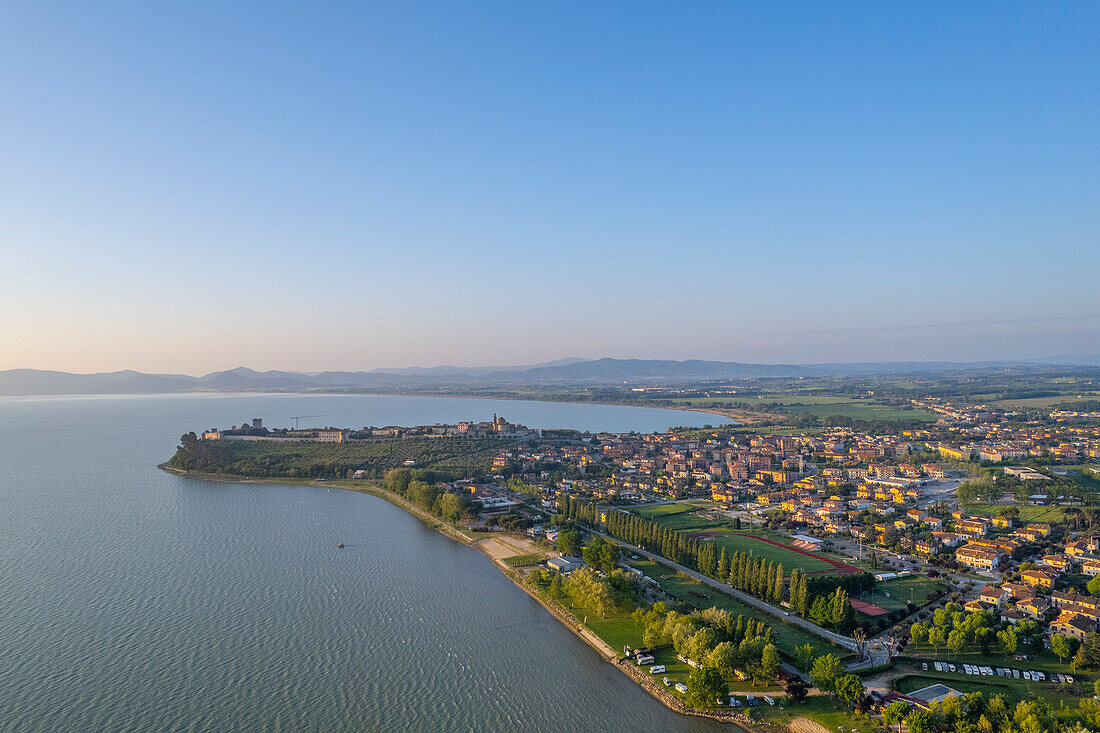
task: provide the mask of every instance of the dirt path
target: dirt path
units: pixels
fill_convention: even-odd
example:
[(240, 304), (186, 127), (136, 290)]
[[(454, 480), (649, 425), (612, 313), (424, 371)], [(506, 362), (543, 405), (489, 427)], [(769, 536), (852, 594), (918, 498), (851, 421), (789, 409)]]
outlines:
[(790, 722), (788, 729), (793, 733), (831, 733), (828, 729), (816, 722), (803, 717), (797, 717)]
[(474, 542), (474, 546), (495, 561), (502, 563), (505, 558), (525, 554), (545, 554), (531, 543), (513, 538), (493, 537)]

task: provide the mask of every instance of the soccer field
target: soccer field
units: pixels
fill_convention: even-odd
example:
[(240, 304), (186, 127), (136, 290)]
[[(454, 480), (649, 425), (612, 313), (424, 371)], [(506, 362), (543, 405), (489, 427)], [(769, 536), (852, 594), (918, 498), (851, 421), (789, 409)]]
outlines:
[(779, 547), (751, 536), (764, 537), (786, 545), (790, 540), (763, 530), (732, 530), (732, 522), (705, 518), (696, 513), (700, 508), (684, 503), (674, 503), (632, 508), (631, 512), (671, 529), (697, 539), (713, 541), (718, 548), (724, 547), (730, 555), (736, 552), (748, 553), (755, 557), (763, 557), (768, 560), (782, 563), (786, 575), (796, 568), (808, 572), (831, 572), (836, 569), (827, 561), (806, 555), (787, 547)]
[(710, 539), (719, 547), (726, 547), (727, 553), (742, 552), (749, 553), (754, 557), (763, 557), (770, 561), (783, 563), (784, 573), (789, 575), (796, 568), (806, 572), (833, 571), (835, 567), (826, 561), (802, 554), (793, 549), (777, 546), (752, 537), (749, 532), (740, 532), (726, 531), (718, 533), (706, 533), (717, 535)]

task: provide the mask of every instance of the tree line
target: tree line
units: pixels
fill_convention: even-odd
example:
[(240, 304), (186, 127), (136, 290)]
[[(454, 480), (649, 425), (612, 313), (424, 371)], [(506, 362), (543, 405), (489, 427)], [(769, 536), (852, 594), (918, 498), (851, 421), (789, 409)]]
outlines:
[[(850, 593), (869, 589), (875, 582), (868, 572), (846, 576), (809, 576), (795, 569), (788, 580), (781, 562), (770, 561), (763, 557), (755, 557), (740, 551), (729, 554), (725, 547), (717, 547), (715, 543), (691, 538), (651, 520), (621, 511), (609, 510), (602, 525), (609, 535), (628, 544), (640, 547), (720, 581), (769, 603), (781, 604), (789, 595), (791, 610), (823, 626), (830, 626), (842, 632), (850, 630), (854, 624), (854, 613), (850, 601)], [(569, 496), (559, 496), (558, 510), (565, 519), (594, 528), (601, 527), (601, 516), (596, 504)], [(561, 534), (558, 549), (562, 549)]]

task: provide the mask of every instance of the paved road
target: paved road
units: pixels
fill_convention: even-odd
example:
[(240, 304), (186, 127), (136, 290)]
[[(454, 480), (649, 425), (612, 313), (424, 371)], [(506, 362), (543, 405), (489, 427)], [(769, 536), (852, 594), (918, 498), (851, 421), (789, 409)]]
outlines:
[(734, 597), (753, 607), (763, 611), (786, 623), (792, 624), (852, 651), (857, 651), (857, 644), (853, 639), (824, 629), (796, 615), (787, 615), (784, 611), (726, 584), (653, 553), (618, 540), (603, 533), (593, 530), (589, 530), (636, 553), (647, 557), (683, 573), (718, 591)]

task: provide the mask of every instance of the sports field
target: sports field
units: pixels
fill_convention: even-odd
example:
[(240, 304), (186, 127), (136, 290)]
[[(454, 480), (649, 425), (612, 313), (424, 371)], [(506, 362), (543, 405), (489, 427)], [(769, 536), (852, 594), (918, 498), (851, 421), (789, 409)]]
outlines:
[(1056, 506), (1034, 506), (1014, 504), (1009, 505), (1003, 504), (969, 504), (964, 507), (966, 511), (972, 514), (991, 517), (997, 516), (1002, 510), (1009, 506), (1019, 509), (1019, 522), (1026, 523), (1032, 522), (1051, 523), (1063, 522), (1064, 516), (1061, 508)]
[(821, 556), (811, 556), (789, 546), (790, 539), (765, 530), (734, 530), (731, 520), (713, 513), (710, 509), (686, 503), (672, 503), (630, 509), (635, 513), (670, 529), (676, 530), (696, 539), (713, 541), (717, 547), (726, 549), (728, 554), (741, 552), (783, 564), (784, 572), (788, 574), (796, 568), (804, 572), (823, 573), (836, 572), (836, 565)]
[(872, 592), (859, 595), (859, 599), (889, 611), (900, 610), (906, 607), (911, 598), (915, 606), (919, 608), (930, 602), (927, 597), (930, 592), (946, 589), (946, 584), (939, 580), (914, 575), (882, 582), (876, 583)]

